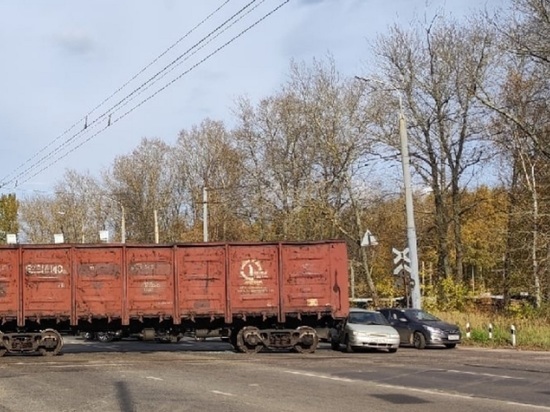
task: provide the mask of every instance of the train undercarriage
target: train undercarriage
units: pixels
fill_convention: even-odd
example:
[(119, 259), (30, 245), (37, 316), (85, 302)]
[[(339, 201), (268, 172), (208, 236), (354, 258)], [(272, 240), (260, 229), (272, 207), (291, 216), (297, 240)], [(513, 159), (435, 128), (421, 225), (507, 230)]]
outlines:
[(238, 330), (234, 329), (230, 337), (230, 342), (237, 351), (244, 353), (259, 353), (262, 349), (275, 350), (293, 350), (300, 353), (313, 353), (316, 349), (319, 342), (319, 338), (315, 329), (308, 326), (301, 326), (295, 329), (262, 329), (252, 326), (246, 326)]
[(170, 319), (149, 318), (131, 321), (129, 325), (122, 325), (120, 319), (107, 320), (103, 319), (95, 319), (90, 322), (84, 320), (74, 327), (65, 322), (55, 324), (53, 320), (40, 323), (30, 322), (23, 328), (18, 328), (13, 324), (4, 326), (0, 334), (0, 356), (10, 353), (34, 353), (50, 356), (58, 355), (63, 346), (63, 339), (60, 332), (78, 335), (87, 340), (93, 340), (105, 343), (124, 338), (136, 338), (143, 341), (151, 341), (173, 343), (179, 342), (184, 336), (193, 337), (199, 342), (209, 338), (217, 338), (229, 342), (237, 352), (250, 354), (262, 351), (292, 351), (300, 353), (314, 353), (320, 340), (324, 339), (329, 326), (334, 323), (335, 319), (308, 319), (307, 325), (296, 318), (284, 323), (277, 323), (275, 318), (265, 319), (258, 317), (248, 319), (234, 318), (232, 323), (226, 324), (222, 318), (210, 319), (184, 319), (181, 324), (173, 324)]
[(60, 333), (54, 329), (45, 329), (45, 330), (34, 332), (18, 332), (6, 333), (0, 332), (0, 356), (10, 353), (15, 353), (19, 354), (26, 353), (38, 353), (45, 356), (55, 356), (60, 352), (63, 346), (63, 339)]

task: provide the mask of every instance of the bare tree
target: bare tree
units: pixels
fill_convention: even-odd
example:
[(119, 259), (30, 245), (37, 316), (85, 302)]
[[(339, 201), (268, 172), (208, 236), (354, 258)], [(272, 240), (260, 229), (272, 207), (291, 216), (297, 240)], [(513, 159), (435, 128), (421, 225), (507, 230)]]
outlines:
[(105, 227), (105, 213), (98, 202), (98, 197), (102, 190), (97, 179), (87, 173), (81, 174), (73, 170), (67, 170), (60, 181), (55, 184), (53, 195), (37, 195), (26, 198), (21, 202), (21, 218), (24, 223), (23, 231), (28, 241), (36, 243), (52, 243), (54, 234), (63, 234), (65, 242), (72, 243), (97, 242), (99, 238), (99, 231)]
[(171, 167), (172, 161), (171, 155), (172, 147), (158, 139), (148, 139), (144, 138), (139, 146), (130, 155), (118, 156), (115, 160), (111, 171), (107, 171), (103, 174), (109, 198), (115, 199), (117, 203), (123, 205), (127, 216), (126, 223), (128, 242), (153, 242), (155, 230), (154, 223), (155, 209), (158, 214), (158, 220), (160, 235), (162, 241), (170, 240), (173, 235), (170, 230), (170, 224), (174, 215), (172, 204), (174, 189), (178, 184), (178, 176)]
[[(542, 300), (542, 283), (543, 271), (547, 271), (546, 276), (550, 280), (548, 269), (549, 255), (550, 223), (540, 211), (548, 207), (546, 200), (550, 182), (548, 163), (550, 155), (550, 120), (548, 103), (550, 96), (550, 84), (548, 80), (550, 73), (550, 2), (546, 0), (514, 0), (510, 13), (485, 16), (499, 34), (500, 53), (495, 72), (500, 75), (494, 82), (493, 87), (479, 87), (477, 92), (479, 100), (494, 112), (495, 141), (508, 153), (512, 175), (510, 191), (510, 229), (517, 228), (514, 232), (510, 231), (506, 257), (504, 291), (507, 297), (512, 286), (510, 279), (514, 276), (511, 259), (516, 259), (516, 273), (528, 273), (518, 263), (523, 260), (531, 262), (532, 286), (539, 307)], [(524, 234), (524, 227), (531, 227), (529, 237)], [(524, 247), (525, 243), (529, 245), (528, 252)], [(518, 237), (524, 240), (518, 244)], [(525, 203), (526, 196), (531, 200)], [(526, 206), (530, 213), (525, 213)]]
[(378, 293), (367, 258), (367, 251), (359, 246), (366, 229), (364, 220), (368, 185), (365, 176), (365, 162), (372, 149), (368, 133), (369, 115), (366, 110), (367, 95), (355, 79), (341, 79), (331, 58), (326, 61), (314, 61), (312, 65), (292, 63), (289, 80), (274, 97), (263, 99), (256, 108), (247, 99), (242, 99), (236, 111), (240, 122), (235, 133), (239, 150), (245, 159), (244, 166), (249, 185), (254, 188), (251, 206), (256, 208), (263, 233), (281, 239), (320, 239), (344, 235), (352, 246), (352, 258), (358, 262), (370, 294), (378, 305)]
[[(382, 76), (379, 80), (388, 85), (384, 90), (379, 90), (385, 101), (395, 101), (391, 119), (385, 121), (395, 125), (394, 115), (397, 111), (397, 92), (403, 96), (403, 109), (409, 122), (408, 131), (411, 159), (414, 169), (425, 185), (431, 188), (435, 209), (434, 225), (437, 238), (438, 260), (438, 274), (450, 277), (454, 270), (457, 280), (461, 281), (463, 276), (463, 243), (461, 233), (462, 215), (470, 206), (463, 204), (463, 192), (476, 172), (480, 171), (484, 158), (489, 155), (483, 152), (487, 137), (484, 131), (485, 111), (476, 99), (476, 86), (486, 80), (493, 44), (493, 34), (478, 21), (472, 20), (465, 24), (437, 17), (427, 24), (419, 23), (407, 30), (397, 26), (393, 27), (388, 35), (380, 36), (374, 46)], [(387, 132), (386, 142), (397, 148), (396, 132), (382, 125)], [(387, 103), (381, 103), (379, 99), (375, 104), (387, 107)], [(454, 255), (454, 265), (450, 260)], [(387, 96), (391, 91), (393, 98)], [(371, 85), (380, 89), (380, 85)]]
[(249, 195), (242, 182), (241, 154), (235, 149), (229, 133), (222, 122), (206, 119), (199, 126), (195, 126), (189, 131), (181, 131), (178, 140), (175, 153), (178, 173), (186, 181), (182, 188), (182, 201), (185, 201), (186, 221), (190, 228), (194, 228), (192, 234), (193, 240), (197, 241), (201, 239), (200, 230), (203, 223), (203, 190), (207, 194), (208, 232), (209, 240), (227, 241), (232, 240), (241, 240), (246, 234), (243, 230), (243, 222), (247, 222), (247, 218), (243, 208), (243, 204)]

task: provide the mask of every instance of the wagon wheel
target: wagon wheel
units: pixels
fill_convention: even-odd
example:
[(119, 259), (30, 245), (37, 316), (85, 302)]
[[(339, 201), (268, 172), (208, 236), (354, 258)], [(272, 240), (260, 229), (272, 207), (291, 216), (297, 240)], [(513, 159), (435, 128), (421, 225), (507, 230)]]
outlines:
[[(296, 329), (300, 333), (299, 338), (299, 342), (294, 346), (294, 350), (299, 353), (314, 353), (319, 343), (319, 339), (315, 329), (307, 326), (303, 326)], [(307, 341), (309, 342), (305, 343), (301, 340), (308, 335)]]
[(59, 353), (63, 346), (63, 341), (62, 337), (56, 330), (52, 329), (47, 329), (42, 331), (42, 335), (39, 344), (40, 346), (38, 350), (41, 355), (46, 356), (54, 356)]
[(244, 332), (254, 331), (259, 332), (258, 328), (254, 327), (243, 327), (238, 333), (236, 337), (236, 342), (237, 348), (240, 352), (247, 353), (257, 353), (261, 351), (264, 345), (260, 342), (256, 344), (251, 344), (245, 341), (244, 336)]

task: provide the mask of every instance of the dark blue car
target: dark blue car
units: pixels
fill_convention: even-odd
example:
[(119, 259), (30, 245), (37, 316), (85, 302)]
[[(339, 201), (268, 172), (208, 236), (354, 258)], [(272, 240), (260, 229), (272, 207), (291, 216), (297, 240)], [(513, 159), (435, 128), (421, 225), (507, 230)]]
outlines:
[(433, 315), (420, 309), (386, 308), (379, 310), (399, 333), (401, 345), (411, 345), (419, 349), (422, 349), (428, 346), (444, 346), (447, 348), (455, 348), (461, 341), (461, 332), (458, 326), (445, 322)]

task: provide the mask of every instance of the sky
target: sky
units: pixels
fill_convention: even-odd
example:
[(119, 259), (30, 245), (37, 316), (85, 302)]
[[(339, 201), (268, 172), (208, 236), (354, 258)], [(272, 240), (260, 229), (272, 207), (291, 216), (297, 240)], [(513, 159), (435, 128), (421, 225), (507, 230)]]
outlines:
[(110, 167), (117, 156), (130, 154), (144, 138), (159, 138), (172, 145), (182, 129), (188, 130), (207, 118), (224, 121), (229, 127), (234, 120), (232, 110), (238, 97), (246, 96), (254, 102), (276, 93), (288, 78), (291, 60), (308, 63), (331, 55), (340, 73), (345, 76), (360, 75), (367, 70), (369, 62), (369, 43), (394, 24), (409, 25), (412, 21), (431, 17), (438, 13), (460, 19), (478, 10), (506, 5), (510, 0), (206, 0), (199, 1), (168, 0), (0, 0), (0, 194), (15, 193), (19, 196), (51, 193), (67, 169), (99, 176), (99, 172)]

